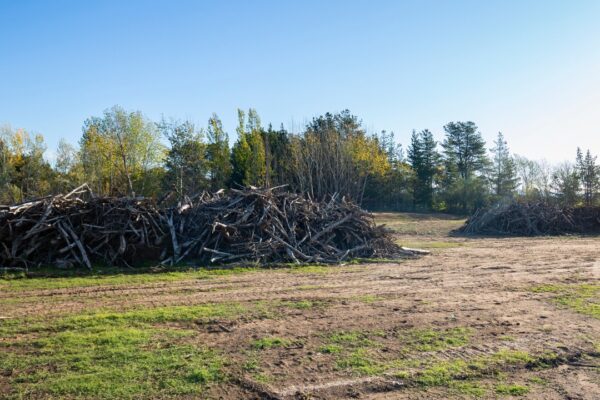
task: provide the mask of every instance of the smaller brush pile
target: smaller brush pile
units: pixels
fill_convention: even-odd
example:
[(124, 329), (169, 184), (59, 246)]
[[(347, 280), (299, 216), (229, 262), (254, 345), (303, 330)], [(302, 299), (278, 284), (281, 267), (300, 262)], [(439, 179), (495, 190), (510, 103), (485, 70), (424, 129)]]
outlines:
[(518, 202), (502, 203), (490, 208), (477, 210), (456, 233), (467, 235), (533, 236), (548, 235), (577, 234), (600, 233), (600, 207), (563, 207), (541, 202), (532, 203)]
[(238, 262), (281, 263), (338, 263), (351, 258), (388, 258), (420, 254), (397, 246), (383, 227), (376, 226), (371, 215), (353, 203), (342, 199), (334, 198), (327, 202), (314, 201), (304, 196), (277, 189), (258, 189), (252, 188), (211, 194), (205, 193), (175, 207), (162, 207), (149, 199), (95, 197), (85, 185), (68, 194), (48, 197), (9, 207), (0, 205), (0, 267), (26, 269), (40, 266), (79, 267), (91, 268), (94, 263), (133, 266), (142, 261), (171, 265), (188, 260), (202, 265)]

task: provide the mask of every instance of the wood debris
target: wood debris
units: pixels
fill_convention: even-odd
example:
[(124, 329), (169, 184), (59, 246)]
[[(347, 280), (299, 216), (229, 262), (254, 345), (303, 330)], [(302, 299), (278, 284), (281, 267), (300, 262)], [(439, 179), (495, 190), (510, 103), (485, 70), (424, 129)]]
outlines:
[(500, 203), (492, 208), (477, 210), (456, 233), (470, 235), (495, 235), (528, 236), (595, 233), (600, 232), (600, 207), (561, 207), (557, 205), (540, 202), (531, 203), (521, 202)]
[(164, 207), (150, 199), (132, 198), (95, 197), (87, 185), (83, 185), (68, 194), (53, 196), (11, 206), (0, 206), (0, 268), (33, 268), (43, 266), (54, 266), (63, 268), (82, 267), (90, 268), (97, 263), (132, 267), (144, 261), (172, 265), (186, 260), (196, 262), (200, 265), (239, 262), (280, 263), (337, 263), (353, 258), (386, 258), (417, 255), (415, 251), (405, 250), (396, 245), (382, 226), (376, 226), (371, 215), (353, 203), (335, 196), (328, 201), (314, 201), (304, 196), (288, 192), (280, 188), (266, 189), (249, 188), (211, 194), (203, 193), (176, 206)]

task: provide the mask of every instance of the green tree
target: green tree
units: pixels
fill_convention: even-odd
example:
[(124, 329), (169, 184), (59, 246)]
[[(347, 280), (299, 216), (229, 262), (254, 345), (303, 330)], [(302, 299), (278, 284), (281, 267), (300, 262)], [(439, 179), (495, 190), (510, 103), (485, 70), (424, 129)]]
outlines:
[(437, 143), (434, 139), (432, 133), (427, 129), (417, 133), (413, 131), (410, 144), (407, 153), (409, 162), (414, 172), (413, 186), (413, 200), (415, 205), (424, 206), (430, 210), (433, 206), (434, 179), (438, 169), (440, 156), (436, 149)]
[(211, 190), (215, 191), (225, 187), (231, 177), (232, 170), (230, 158), (229, 141), (227, 133), (224, 132), (221, 121), (215, 113), (208, 121), (207, 136), (208, 142), (206, 152), (209, 165), (209, 177)]
[(508, 145), (502, 133), (500, 131), (495, 142), (494, 140), (495, 147), (491, 149), (493, 155), (491, 171), (490, 177), (493, 188), (494, 194), (497, 198), (512, 197), (516, 191), (519, 179), (517, 175), (515, 162), (509, 151)]
[(246, 122), (246, 115), (242, 110), (238, 110), (238, 126), (236, 130), (238, 135), (238, 139), (233, 148), (231, 158), (231, 163), (233, 167), (232, 178), (232, 184), (240, 186), (256, 186), (260, 187), (265, 185), (266, 171), (265, 136), (261, 126), (260, 119), (257, 113), (254, 109), (249, 109)]
[(207, 147), (202, 141), (202, 133), (196, 129), (193, 123), (186, 121), (182, 123), (174, 122), (165, 122), (164, 120), (159, 124), (159, 128), (168, 140), (170, 144), (170, 148), (167, 154), (165, 161), (164, 187), (175, 192), (180, 200), (186, 196), (193, 195), (209, 187), (208, 177), (209, 169), (209, 163), (205, 156)]
[(281, 126), (279, 130), (274, 130), (270, 123), (268, 129), (263, 132), (265, 145), (265, 159), (267, 166), (266, 170), (265, 183), (268, 186), (272, 186), (288, 185), (293, 183), (293, 174), (291, 160), (291, 145), (289, 133)]
[(81, 163), (79, 151), (72, 145), (65, 140), (61, 139), (57, 148), (55, 164), (54, 165), (54, 169), (56, 173), (55, 184), (57, 191), (62, 192), (66, 192), (83, 183), (83, 171)]
[(140, 111), (128, 112), (117, 105), (110, 109), (105, 111), (103, 117), (91, 117), (84, 122), (83, 135), (80, 144), (84, 169), (87, 178), (100, 194), (129, 194), (133, 196), (137, 193), (142, 195), (151, 194), (156, 188), (157, 171), (164, 158), (165, 150), (160, 141), (160, 133), (156, 125), (144, 117)]
[(600, 187), (600, 168), (596, 163), (597, 157), (592, 155), (589, 149), (588, 149), (584, 157), (580, 148), (577, 148), (576, 166), (580, 182), (583, 188), (584, 200), (586, 206), (592, 206), (596, 198), (598, 190)]
[(486, 153), (485, 143), (474, 122), (451, 122), (444, 126), (446, 137), (442, 144), (445, 170), (444, 181), (444, 195), (447, 206), (451, 209), (459, 208), (462, 212), (467, 212), (485, 204), (487, 195), (484, 172), (489, 163)]
[(13, 130), (9, 125), (0, 128), (0, 182), (3, 186), (0, 197), (3, 202), (19, 202), (49, 194), (52, 190), (52, 184), (54, 177), (54, 172), (49, 164), (44, 158), (46, 147), (43, 136), (39, 134), (33, 135), (23, 129)]
[(238, 138), (232, 149), (231, 156), (231, 163), (232, 167), (231, 182), (231, 186), (242, 186), (246, 185), (248, 172), (250, 168), (250, 159), (252, 156), (252, 149), (251, 149), (247, 139), (247, 134), (245, 128), (245, 114), (243, 110), (238, 109), (238, 126), (236, 130)]
[(324, 198), (335, 194), (348, 197), (359, 203), (362, 201), (368, 182), (376, 176), (385, 174), (390, 168), (387, 155), (381, 148), (377, 137), (367, 135), (357, 117), (346, 110), (335, 115), (328, 113), (313, 119), (307, 126), (306, 130), (292, 144), (293, 169), (295, 173), (298, 190), (307, 192), (315, 198)]
[(265, 137), (264, 132), (261, 126), (261, 121), (255, 109), (249, 109), (248, 114), (247, 129), (247, 139), (251, 152), (248, 164), (249, 169), (247, 171), (245, 184), (255, 186), (264, 186), (266, 179), (266, 164)]
[(0, 203), (9, 203), (13, 200), (10, 191), (11, 180), (13, 173), (13, 168), (10, 162), (11, 156), (9, 145), (11, 131), (9, 126), (0, 126)]
[(565, 162), (556, 167), (552, 175), (552, 180), (551, 187), (554, 193), (554, 195), (559, 204), (563, 206), (575, 206), (579, 200), (579, 192), (580, 184), (578, 172), (575, 166), (570, 163)]

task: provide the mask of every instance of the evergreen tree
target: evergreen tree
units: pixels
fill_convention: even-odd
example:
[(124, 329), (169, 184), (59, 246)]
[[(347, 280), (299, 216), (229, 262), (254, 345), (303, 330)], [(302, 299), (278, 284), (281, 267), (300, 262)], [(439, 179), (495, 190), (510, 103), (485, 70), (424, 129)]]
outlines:
[(407, 152), (409, 162), (414, 172), (413, 189), (413, 200), (415, 205), (423, 206), (429, 209), (433, 207), (433, 189), (434, 178), (438, 168), (439, 160), (439, 155), (436, 149), (437, 143), (434, 139), (432, 133), (428, 130), (424, 130), (418, 133), (413, 131), (411, 138), (411, 142)]
[(584, 201), (586, 206), (592, 206), (594, 202), (597, 193), (600, 186), (600, 169), (596, 162), (597, 157), (592, 155), (589, 149), (588, 149), (584, 158), (580, 148), (577, 148), (576, 166), (578, 175), (580, 182), (583, 187)]
[(264, 131), (265, 139), (265, 159), (267, 165), (266, 174), (266, 184), (276, 186), (292, 184), (294, 179), (291, 163), (291, 145), (289, 133), (281, 126), (279, 130), (273, 130), (270, 123), (268, 129)]
[(491, 149), (493, 155), (491, 173), (491, 179), (495, 196), (500, 198), (513, 196), (516, 191), (519, 180), (517, 176), (515, 163), (509, 151), (508, 145), (502, 133), (499, 131), (496, 142), (494, 141), (495, 147)]
[(563, 206), (574, 206), (577, 204), (579, 197), (579, 191), (580, 183), (577, 168), (570, 163), (563, 163), (556, 167), (552, 175), (552, 181), (551, 186), (555, 199)]
[(467, 212), (486, 203), (486, 194), (484, 172), (489, 162), (486, 153), (485, 143), (474, 122), (467, 122), (451, 122), (444, 126), (446, 137), (442, 144), (444, 156), (445, 171), (444, 182), (445, 201), (450, 210), (458, 206), (462, 212)]
[(230, 153), (228, 135), (223, 130), (221, 121), (215, 113), (208, 121), (207, 136), (208, 142), (206, 151), (207, 155), (206, 157), (209, 164), (209, 170), (210, 190), (215, 191), (224, 188), (230, 179), (231, 171)]

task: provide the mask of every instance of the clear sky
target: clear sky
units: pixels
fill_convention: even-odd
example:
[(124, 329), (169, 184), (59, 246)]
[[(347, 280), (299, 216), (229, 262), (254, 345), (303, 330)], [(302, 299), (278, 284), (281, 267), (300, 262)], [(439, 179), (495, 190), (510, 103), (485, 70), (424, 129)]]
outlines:
[(348, 108), (362, 119), (369, 131), (392, 130), (405, 146), (412, 129), (429, 128), (441, 140), (443, 124), (456, 120), (474, 120), (490, 143), (498, 131), (503, 131), (514, 153), (557, 161), (574, 158), (576, 145), (600, 154), (600, 0), (575, 0), (373, 1), (280, 1), (60, 1), (0, 0), (0, 122), (42, 133), (52, 149), (61, 137), (77, 143), (84, 119), (116, 104), (131, 110), (140, 110), (156, 121), (163, 115), (205, 124), (212, 112), (216, 112), (233, 138), (237, 108), (256, 108), (263, 121), (298, 129), (307, 120), (322, 113)]

